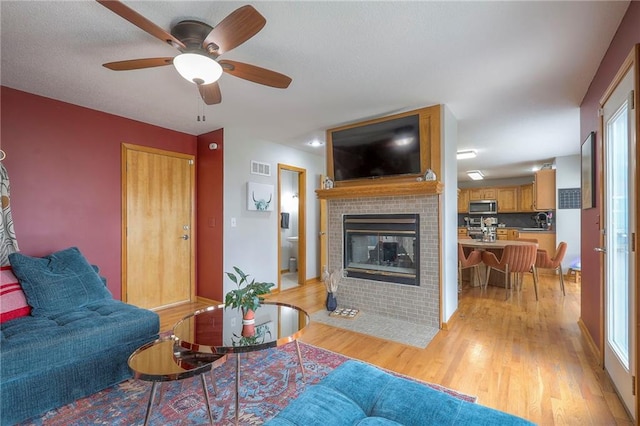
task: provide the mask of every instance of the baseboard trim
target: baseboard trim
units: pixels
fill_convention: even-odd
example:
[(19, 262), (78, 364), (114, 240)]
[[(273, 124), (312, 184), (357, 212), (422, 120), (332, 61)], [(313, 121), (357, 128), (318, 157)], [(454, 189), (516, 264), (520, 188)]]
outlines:
[(596, 358), (598, 366), (602, 367), (603, 365), (602, 353), (595, 343), (593, 339), (586, 326), (580, 317), (577, 323), (580, 329), (583, 336), (587, 342), (587, 344)]
[(206, 304), (211, 305), (218, 305), (223, 303), (221, 302), (203, 297), (201, 296), (197, 296), (196, 299), (197, 302)]
[(441, 324), (440, 329), (444, 330), (445, 331), (451, 330), (454, 325), (454, 324), (458, 319), (459, 310), (457, 308), (454, 313), (450, 316), (449, 321), (442, 321)]

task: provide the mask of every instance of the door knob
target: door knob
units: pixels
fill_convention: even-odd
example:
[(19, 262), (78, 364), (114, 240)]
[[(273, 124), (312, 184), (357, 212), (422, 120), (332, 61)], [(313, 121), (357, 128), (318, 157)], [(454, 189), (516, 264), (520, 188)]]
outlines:
[(599, 252), (605, 253), (607, 252), (606, 247), (596, 247), (595, 246), (594, 251)]
[(186, 234), (181, 237), (183, 240), (187, 240), (189, 239), (189, 235)]
[(327, 233), (323, 232), (319, 232), (318, 235), (321, 236), (325, 235)]

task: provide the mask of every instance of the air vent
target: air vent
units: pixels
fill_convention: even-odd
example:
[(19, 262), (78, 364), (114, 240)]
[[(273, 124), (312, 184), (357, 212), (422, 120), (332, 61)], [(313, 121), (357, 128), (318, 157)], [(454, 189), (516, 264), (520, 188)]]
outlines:
[(251, 161), (251, 174), (267, 176), (271, 176), (271, 167), (269, 163), (265, 163), (256, 161)]

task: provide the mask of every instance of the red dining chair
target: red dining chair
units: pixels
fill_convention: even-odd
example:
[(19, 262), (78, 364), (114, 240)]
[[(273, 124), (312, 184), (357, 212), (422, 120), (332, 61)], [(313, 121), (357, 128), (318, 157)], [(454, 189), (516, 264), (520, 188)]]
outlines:
[(537, 273), (537, 269), (548, 269), (559, 270), (560, 276), (560, 282), (561, 288), (563, 295), (566, 295), (565, 290), (562, 266), (562, 261), (565, 255), (567, 248), (567, 242), (560, 242), (553, 257), (549, 257), (549, 255), (547, 251), (543, 249), (539, 249), (537, 252), (537, 256), (535, 266)]
[[(467, 257), (465, 254), (462, 244), (458, 243), (458, 288), (460, 292), (462, 285), (462, 273), (463, 269), (472, 268), (476, 278), (479, 283), (480, 281), (479, 266), (482, 261), (481, 251), (476, 250), (472, 250)], [(473, 274), (469, 280), (473, 281)]]
[(527, 272), (531, 272), (533, 277), (536, 300), (538, 300), (537, 277), (535, 266), (537, 251), (537, 245), (533, 244), (525, 244), (523, 245), (506, 245), (499, 261), (494, 253), (487, 251), (482, 252), (482, 260), (487, 266), (487, 274), (485, 286), (488, 284), (490, 273), (492, 269), (499, 270), (505, 274), (505, 281), (506, 299), (510, 288), (513, 292), (513, 285), (511, 285), (511, 273), (519, 274)]

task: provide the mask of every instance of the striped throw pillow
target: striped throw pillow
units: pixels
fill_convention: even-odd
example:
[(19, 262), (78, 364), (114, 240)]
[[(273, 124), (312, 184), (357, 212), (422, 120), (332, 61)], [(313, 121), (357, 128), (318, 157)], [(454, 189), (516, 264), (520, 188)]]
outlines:
[(20, 317), (29, 315), (31, 311), (31, 307), (27, 303), (24, 293), (17, 278), (14, 275), (10, 266), (0, 267), (0, 323)]

